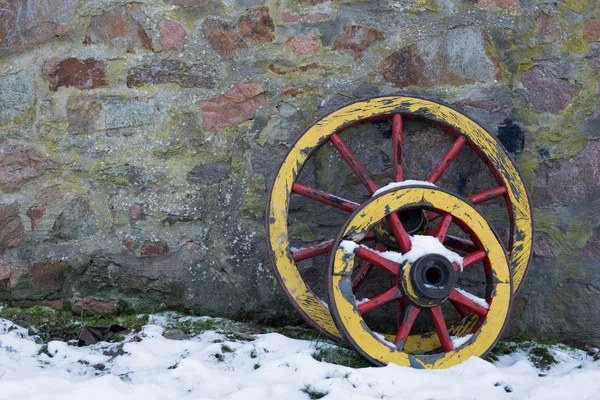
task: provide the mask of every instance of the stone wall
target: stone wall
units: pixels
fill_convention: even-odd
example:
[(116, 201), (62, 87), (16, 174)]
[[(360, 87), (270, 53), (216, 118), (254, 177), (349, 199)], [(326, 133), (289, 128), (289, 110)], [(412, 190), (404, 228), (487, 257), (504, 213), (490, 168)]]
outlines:
[(444, 101), (464, 111), (501, 140), (518, 162), (534, 202), (537, 233), (533, 266), (514, 308), (513, 334), (600, 344), (600, 144), (600, 1), (466, 0), (95, 0), (3, 0), (0, 5), (0, 299), (21, 305), (42, 303), (59, 308), (108, 313), (176, 309), (209, 315), (287, 321), (297, 318), (272, 276), (264, 242), (264, 213), (267, 189), (290, 142), (316, 118), (353, 99), (402, 91)]

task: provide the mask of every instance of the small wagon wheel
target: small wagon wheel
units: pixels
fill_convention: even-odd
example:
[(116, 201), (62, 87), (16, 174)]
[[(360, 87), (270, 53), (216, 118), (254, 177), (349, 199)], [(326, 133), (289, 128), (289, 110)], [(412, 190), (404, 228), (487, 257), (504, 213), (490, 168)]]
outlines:
[[(331, 254), (329, 272), (329, 305), (337, 328), (347, 343), (375, 365), (395, 364), (420, 368), (444, 368), (457, 364), (471, 356), (483, 356), (497, 342), (508, 318), (512, 296), (511, 277), (504, 248), (486, 219), (465, 201), (445, 191), (424, 187), (407, 187), (388, 191), (369, 200), (354, 212), (343, 227), (333, 245), (335, 249)], [(441, 214), (448, 223), (440, 225), (433, 236), (413, 236), (410, 250), (404, 253), (389, 251), (383, 253), (356, 243), (356, 239), (365, 235), (380, 221), (400, 209), (424, 209)], [(352, 285), (352, 273), (357, 258), (365, 260), (397, 277), (397, 285), (382, 289), (378, 295), (365, 301), (357, 302)], [(403, 311), (397, 323), (395, 334), (384, 336), (373, 331), (365, 321), (364, 315), (391, 302), (403, 303)], [(451, 224), (455, 224), (471, 236), (476, 250), (462, 258), (442, 245)], [(435, 328), (439, 345), (424, 352), (420, 349), (409, 344), (432, 334), (410, 336), (418, 314), (426, 314)], [(458, 276), (464, 271), (475, 269), (482, 264), (482, 284), (485, 288), (485, 300), (469, 292), (467, 287), (459, 287)], [(451, 304), (463, 318), (457, 325), (469, 326), (470, 330), (457, 334), (447, 327), (449, 312), (442, 307)], [(474, 316), (477, 321), (474, 325), (469, 324)]]
[[(462, 150), (468, 147), (483, 160), (498, 184), (495, 188), (471, 195), (466, 200), (475, 205), (496, 198), (503, 198), (506, 204), (510, 225), (509, 264), (513, 282), (513, 294), (518, 290), (527, 272), (532, 251), (533, 224), (530, 203), (527, 192), (516, 166), (501, 144), (476, 123), (464, 115), (448, 106), (432, 101), (406, 96), (385, 96), (355, 102), (329, 114), (314, 123), (297, 139), (283, 161), (272, 185), (268, 201), (266, 219), (267, 241), (274, 270), (281, 285), (294, 306), (308, 322), (333, 339), (340, 340), (340, 335), (334, 324), (327, 306), (313, 292), (302, 278), (296, 263), (319, 255), (326, 254), (331, 250), (333, 239), (304, 249), (292, 251), (288, 228), (289, 207), (292, 194), (302, 196), (347, 212), (353, 212), (360, 205), (334, 195), (299, 184), (297, 178), (310, 156), (322, 146), (331, 143), (371, 195), (379, 189), (362, 165), (340, 137), (340, 133), (363, 122), (392, 119), (392, 139), (390, 144), (393, 150), (394, 182), (404, 181), (404, 154), (402, 121), (408, 117), (423, 119), (439, 127), (456, 138), (454, 143), (431, 173), (427, 181), (436, 183)], [(402, 224), (391, 224), (398, 230), (393, 232), (401, 248), (405, 250), (411, 239)], [(456, 241), (453, 246), (469, 248), (472, 243)], [(391, 215), (392, 220), (398, 216)]]

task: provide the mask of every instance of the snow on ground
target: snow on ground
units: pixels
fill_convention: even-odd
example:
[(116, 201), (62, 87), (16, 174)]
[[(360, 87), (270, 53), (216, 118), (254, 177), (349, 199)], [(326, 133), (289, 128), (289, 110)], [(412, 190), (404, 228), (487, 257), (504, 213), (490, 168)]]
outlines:
[(466, 399), (600, 400), (600, 362), (578, 350), (566, 350), (556, 346), (551, 347), (551, 353), (562, 362), (543, 374), (530, 363), (522, 350), (499, 358), (494, 365), (478, 358), (470, 358), (462, 364), (446, 370), (426, 371), (390, 365), (386, 367), (354, 369), (315, 360), (311, 355), (321, 346), (332, 346), (327, 343), (292, 339), (276, 333), (257, 335), (255, 340), (229, 341), (223, 332), (207, 331), (188, 340), (172, 340), (164, 338), (161, 318), (154, 318), (139, 334), (130, 334), (122, 343), (103, 343), (80, 348), (58, 341), (50, 342), (46, 350), (22, 329), (0, 318), (0, 399), (34, 400), (107, 399), (147, 400), (160, 399), (210, 399), (251, 400), (263, 399), (306, 400), (326, 393), (325, 400), (366, 399), (416, 399), (423, 400)]

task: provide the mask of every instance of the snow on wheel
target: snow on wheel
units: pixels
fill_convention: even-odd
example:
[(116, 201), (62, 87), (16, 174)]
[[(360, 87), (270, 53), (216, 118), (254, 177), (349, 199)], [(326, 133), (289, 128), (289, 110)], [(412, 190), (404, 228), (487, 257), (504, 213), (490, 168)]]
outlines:
[[(421, 154), (434, 153), (435, 157), (425, 180), (432, 185), (439, 184), (457, 157), (466, 152), (473, 153), (486, 170), (492, 184), (464, 196), (469, 203), (481, 207), (486, 204), (503, 200), (508, 222), (508, 238), (506, 245), (509, 255), (509, 264), (513, 282), (513, 294), (518, 290), (526, 274), (531, 257), (533, 228), (530, 202), (526, 189), (513, 161), (498, 141), (472, 120), (448, 106), (432, 101), (406, 96), (385, 96), (358, 101), (334, 111), (314, 123), (297, 139), (282, 162), (269, 193), (266, 218), (267, 242), (276, 276), (293, 305), (308, 322), (334, 340), (340, 340), (341, 336), (332, 319), (322, 290), (306, 280), (301, 272), (303, 264), (328, 254), (343, 219), (337, 224), (333, 222), (330, 236), (302, 248), (296, 248), (291, 234), (292, 223), (301, 221), (302, 217), (291, 217), (290, 203), (299, 198), (313, 203), (315, 214), (323, 207), (328, 207), (337, 212), (353, 213), (365, 200), (352, 201), (322, 187), (315, 187), (301, 181), (303, 169), (324, 150), (331, 150), (340, 156), (370, 197), (391, 180), (389, 187), (411, 183), (410, 169), (406, 160), (412, 152), (406, 152), (405, 133), (415, 123), (425, 123), (440, 129), (445, 137), (454, 140), (447, 148), (431, 146), (416, 149)], [(410, 245), (410, 235), (431, 231), (444, 222), (437, 213), (408, 211), (403, 213), (390, 215), (363, 238), (364, 242), (373, 241), (377, 250), (396, 247), (405, 253)], [(388, 144), (391, 161), (390, 175), (384, 183), (379, 175), (375, 178), (365, 166), (365, 156), (349, 147), (354, 130), (363, 125), (379, 124), (389, 120), (391, 133)], [(472, 251), (474, 246), (471, 240), (448, 234), (444, 244), (457, 250)], [(353, 285), (361, 286), (372, 269), (372, 265), (366, 261), (354, 277)], [(318, 168), (313, 168), (316, 175), (324, 172)]]
[[(330, 310), (337, 328), (347, 343), (375, 365), (395, 364), (420, 368), (445, 368), (459, 363), (471, 356), (484, 356), (498, 340), (508, 318), (512, 295), (511, 276), (505, 251), (497, 236), (485, 218), (466, 201), (437, 188), (409, 186), (390, 190), (374, 197), (353, 212), (333, 244), (328, 279)], [(444, 222), (431, 235), (412, 235), (407, 251), (379, 251), (360, 242), (378, 223), (403, 210), (426, 210), (441, 215)], [(352, 282), (355, 270), (359, 268), (357, 260), (363, 260), (384, 271), (394, 278), (395, 285), (381, 287), (378, 293), (366, 299), (358, 295)], [(463, 257), (443, 244), (449, 230), (462, 231), (471, 237), (474, 249)], [(393, 314), (386, 319), (396, 322), (384, 332), (381, 325), (368, 319), (368, 314), (383, 310)]]

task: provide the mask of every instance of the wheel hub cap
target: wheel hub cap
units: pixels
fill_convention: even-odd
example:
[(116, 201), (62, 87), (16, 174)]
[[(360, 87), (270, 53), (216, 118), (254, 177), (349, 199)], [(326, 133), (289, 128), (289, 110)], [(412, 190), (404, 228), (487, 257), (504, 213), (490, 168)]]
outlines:
[(400, 272), (399, 281), (399, 287), (407, 296), (411, 302), (421, 307), (432, 307), (440, 304), (448, 297), (455, 286), (456, 282), (456, 273), (452, 264), (448, 259), (440, 255), (434, 254), (430, 254), (417, 259), (413, 264), (407, 263)]

